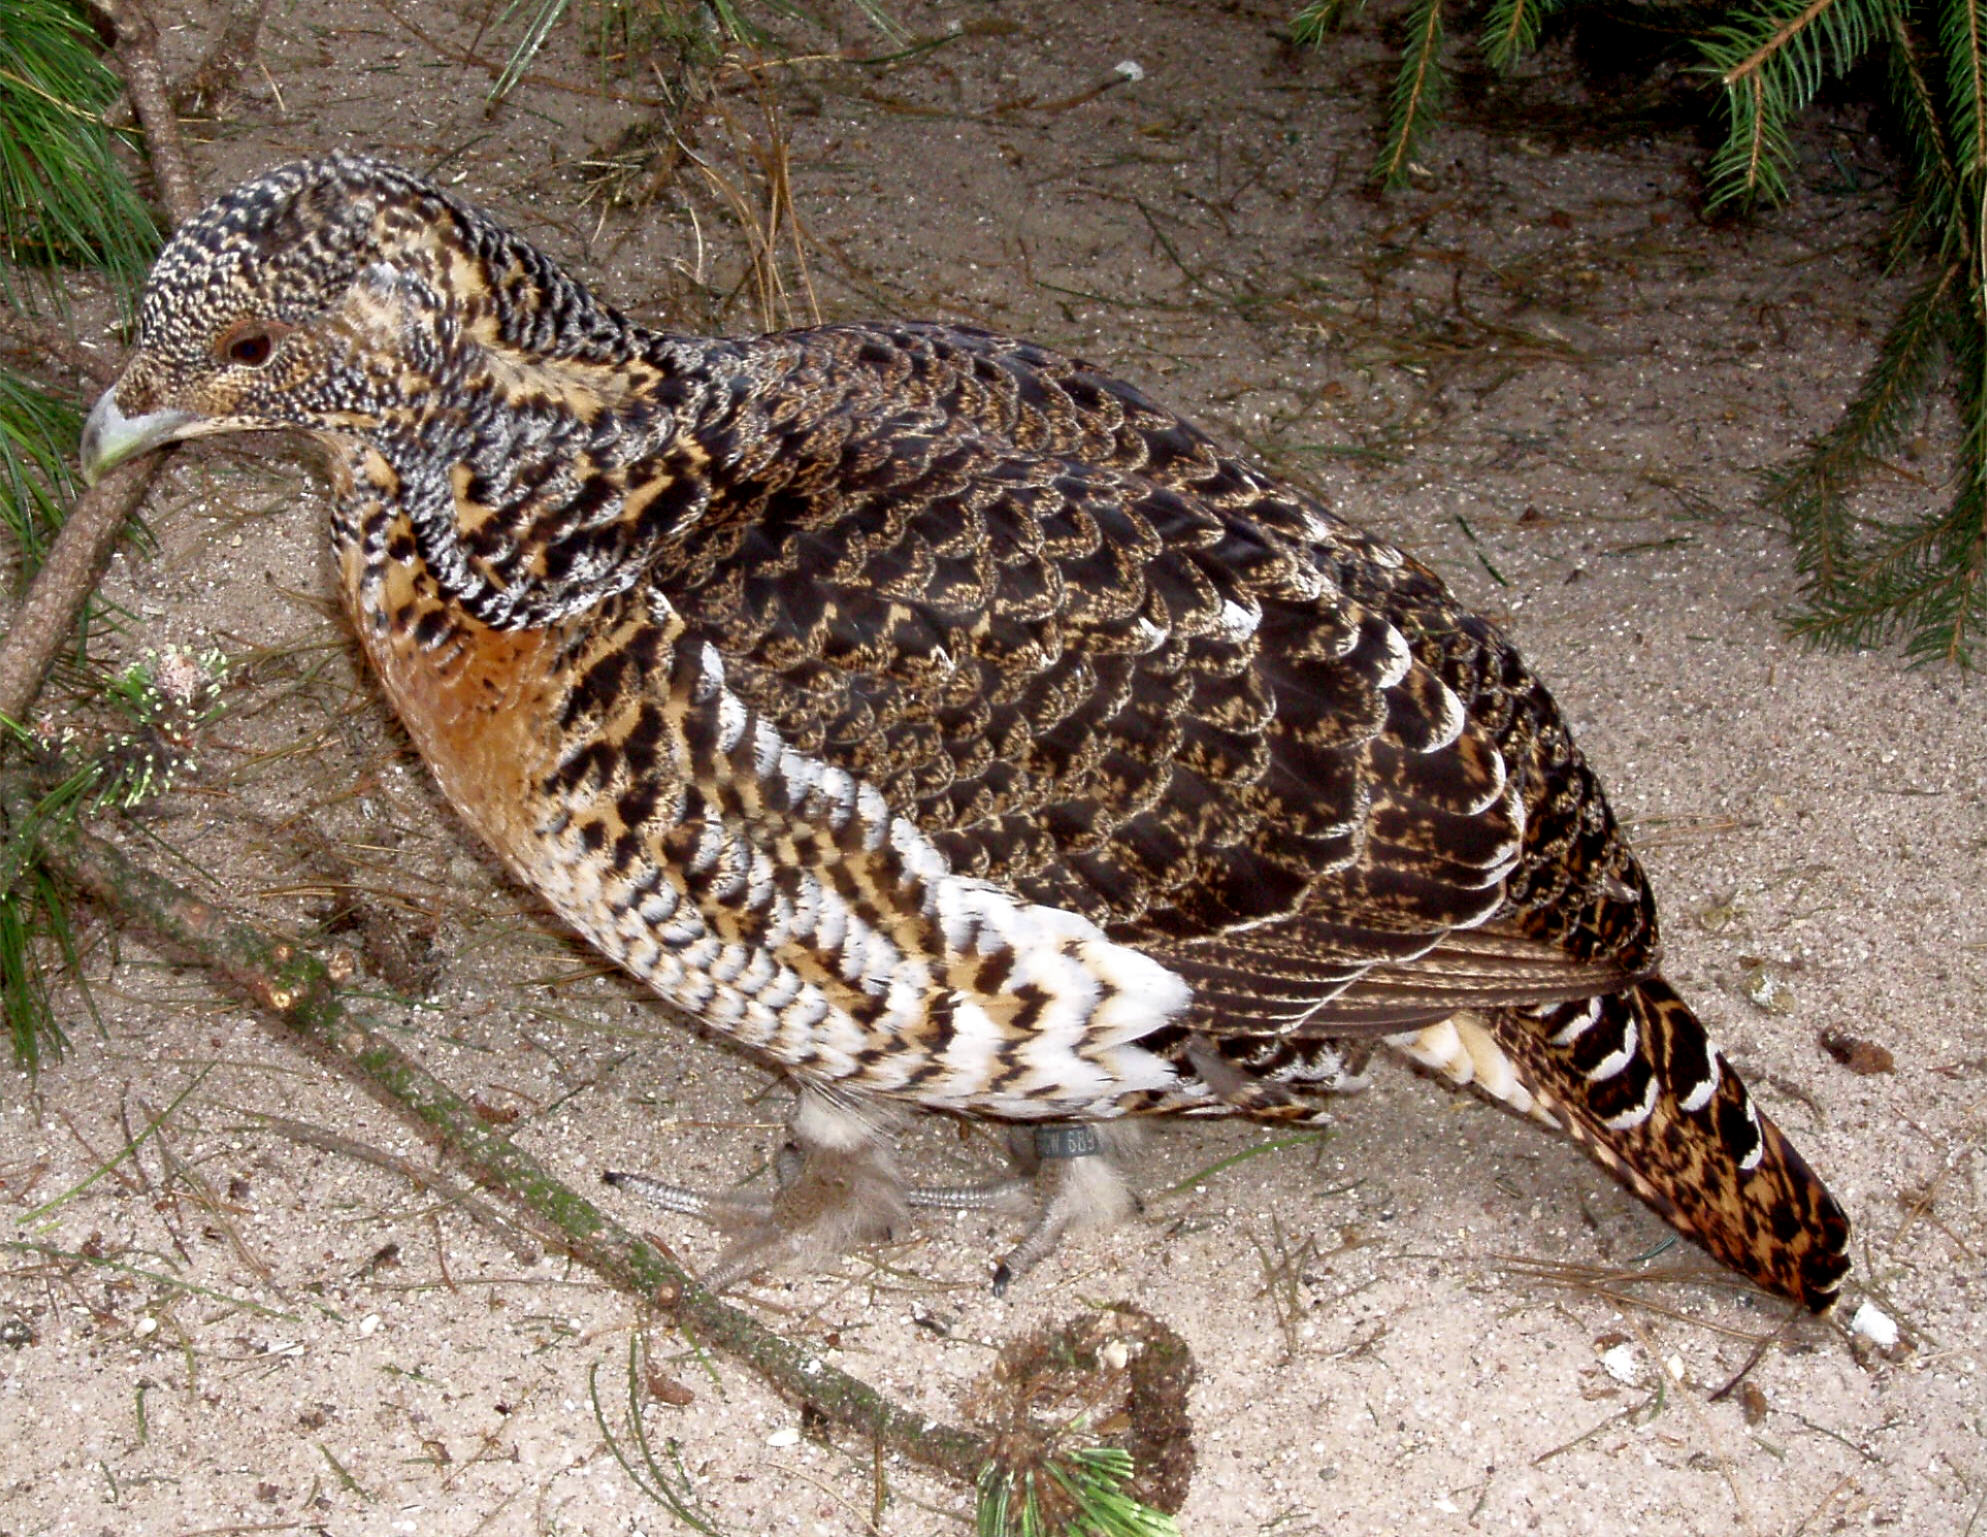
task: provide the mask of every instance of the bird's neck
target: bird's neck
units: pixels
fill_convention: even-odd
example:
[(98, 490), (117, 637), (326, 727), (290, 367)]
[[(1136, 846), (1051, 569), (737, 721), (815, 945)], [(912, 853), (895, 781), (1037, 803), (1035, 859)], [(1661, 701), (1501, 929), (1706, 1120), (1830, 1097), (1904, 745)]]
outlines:
[(430, 223), (393, 259), (410, 271), (423, 274), (462, 321), (465, 333), (496, 352), (549, 363), (612, 368), (638, 356), (646, 333), (535, 247), (499, 227), (477, 219), (453, 224)]
[[(363, 438), (398, 488), (387, 509), (408, 519), (416, 552), (447, 598), (483, 623), (507, 629), (546, 626), (629, 589), (649, 570), (663, 544), (700, 519), (709, 498), (711, 460), (724, 452), (708, 418), (736, 409), (736, 346), (665, 336), (639, 328), (523, 242), (483, 229), (455, 231), (420, 249), (402, 249), (388, 267), (392, 277), (361, 293), (347, 317), (362, 355), (388, 351), (403, 363), (392, 400)], [(352, 535), (366, 517), (354, 508)]]
[[(703, 382), (688, 380), (632, 326), (618, 356), (596, 347), (583, 355), (526, 352), (495, 332), (494, 322), (471, 316), (420, 370), (401, 407), (345, 449), (348, 460), (338, 542), (395, 550), (429, 571), (443, 596), (483, 623), (504, 629), (543, 627), (623, 592), (640, 580), (660, 543), (682, 522), (687, 498), (703, 498), (705, 454), (687, 425), (703, 405)], [(383, 520), (400, 520), (414, 540), (383, 538)]]

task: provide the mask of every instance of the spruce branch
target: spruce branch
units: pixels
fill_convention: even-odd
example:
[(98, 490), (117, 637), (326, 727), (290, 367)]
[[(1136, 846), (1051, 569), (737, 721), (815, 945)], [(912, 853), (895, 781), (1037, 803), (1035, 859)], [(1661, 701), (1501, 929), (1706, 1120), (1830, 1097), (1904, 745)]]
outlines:
[(1481, 45), (1486, 61), (1499, 72), (1508, 71), (1534, 50), (1545, 18), (1559, 8), (1561, 0), (1493, 0), (1484, 15), (1481, 28)]
[(1716, 75), (1725, 92), (1729, 131), (1710, 165), (1710, 205), (1785, 200), (1793, 157), (1789, 128), (1791, 118), (1809, 103), (1828, 77), (1844, 75), (1858, 63), (1883, 33), (1882, 22), (1897, 0), (1772, 0), (1765, 7), (1736, 15), (1716, 26), (1698, 42), (1705, 70)]
[(1392, 92), (1386, 143), (1372, 174), (1373, 180), (1390, 189), (1404, 184), (1412, 168), (1414, 156), (1439, 105), (1447, 80), (1440, 56), (1445, 32), (1444, 0), (1416, 0), (1407, 19), (1408, 35)]
[(1965, 200), (1948, 127), (1924, 64), (1922, 40), (1901, 9), (1892, 6), (1885, 18), (1889, 101), (1911, 153), (1912, 193), (1905, 201), (1889, 239), (1890, 258), (1895, 263), (1922, 249), (1931, 249), (1937, 259), (1973, 248), (1973, 230), (1964, 215)]
[(1967, 668), (1972, 663), (1972, 637), (1987, 619), (1987, 541), (1983, 536), (1987, 499), (1978, 488), (1968, 487), (1944, 510), (1901, 527), (1833, 597), (1818, 600), (1792, 622), (1795, 633), (1815, 643), (1834, 648), (1874, 646), (1905, 637), (1906, 655), (1915, 662), (1943, 662)]
[(1939, 0), (1940, 42), (1945, 58), (1948, 81), (1948, 104), (1960, 178), (1976, 186), (1987, 173), (1987, 37), (1983, 37), (1983, 18), (1978, 0)]
[(1350, 18), (1364, 8), (1364, 0), (1307, 0), (1292, 19), (1290, 30), (1292, 41), (1299, 46), (1321, 48), (1330, 34), (1344, 26)]
[(1912, 416), (1934, 385), (1947, 353), (1953, 297), (1965, 274), (1954, 264), (1936, 273), (1907, 300), (1853, 398), (1834, 424), (1787, 466), (1769, 474), (1763, 497), (1766, 506), (1787, 521), (1811, 603), (1836, 601), (1855, 580), (1859, 564), (1847, 502), (1857, 485), (1904, 442)]

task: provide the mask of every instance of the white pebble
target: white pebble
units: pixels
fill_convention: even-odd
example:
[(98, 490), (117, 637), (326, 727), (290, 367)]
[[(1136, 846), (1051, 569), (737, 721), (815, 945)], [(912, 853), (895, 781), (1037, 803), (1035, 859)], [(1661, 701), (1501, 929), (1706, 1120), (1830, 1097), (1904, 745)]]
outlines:
[(1898, 1344), (1899, 1328), (1895, 1321), (1874, 1304), (1866, 1300), (1858, 1308), (1849, 1325), (1851, 1332), (1866, 1337), (1880, 1348), (1888, 1350)]

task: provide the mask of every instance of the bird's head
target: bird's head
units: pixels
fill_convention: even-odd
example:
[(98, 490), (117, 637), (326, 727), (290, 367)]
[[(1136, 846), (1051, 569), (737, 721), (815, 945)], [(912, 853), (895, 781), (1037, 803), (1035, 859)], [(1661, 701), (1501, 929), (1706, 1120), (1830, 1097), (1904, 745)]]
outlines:
[(336, 427), (351, 417), (351, 390), (330, 387), (350, 353), (348, 312), (364, 272), (380, 265), (386, 208), (407, 196), (390, 167), (345, 157), (285, 165), (228, 194), (179, 229), (156, 261), (140, 304), (138, 346), (119, 381), (98, 400), (83, 431), (82, 464), (87, 480), (162, 443), (211, 433), (287, 426)]
[(140, 304), (138, 345), (120, 380), (99, 399), (85, 426), (81, 458), (86, 479), (163, 443), (214, 433), (292, 427), (338, 436), (365, 436), (393, 426), (420, 428), (461, 373), (508, 349), (604, 356), (626, 324), (536, 252), (433, 185), (385, 163), (361, 157), (335, 156), (279, 167), (226, 195), (176, 231), (153, 268)]

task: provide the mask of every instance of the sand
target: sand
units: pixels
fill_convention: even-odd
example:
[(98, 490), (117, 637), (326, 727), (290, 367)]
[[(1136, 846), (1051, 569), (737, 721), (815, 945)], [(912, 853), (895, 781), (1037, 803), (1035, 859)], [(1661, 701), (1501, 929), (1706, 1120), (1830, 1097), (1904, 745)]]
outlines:
[[(1140, 1221), (1076, 1238), (1002, 1301), (985, 1277), (1013, 1230), (980, 1216), (928, 1220), (908, 1243), (746, 1289), (749, 1305), (879, 1387), (948, 1420), (1005, 1341), (1103, 1302), (1135, 1302), (1185, 1337), (1201, 1371), (1190, 1405), (1200, 1466), (1180, 1521), (1191, 1534), (1955, 1534), (1987, 1529), (1987, 1210), (1983, 1206), (1987, 700), (1965, 677), (1886, 652), (1811, 654), (1786, 638), (1797, 586), (1788, 542), (1756, 505), (1757, 474), (1835, 418), (1903, 289), (1876, 262), (1890, 170), (1854, 118), (1809, 125), (1792, 208), (1746, 224), (1701, 219), (1697, 144), (1625, 121), (1576, 133), (1560, 66), (1458, 112), (1395, 197), (1361, 188), (1388, 62), (1370, 24), (1322, 55), (1288, 50), (1273, 5), (898, 4), (910, 32), (972, 34), (894, 65), (801, 64), (764, 71), (810, 258), (783, 266), (791, 315), (958, 318), (1037, 338), (1104, 362), (1422, 556), (1511, 632), (1552, 685), (1648, 864), (1666, 914), (1667, 966), (1766, 1105), (1831, 1182), (1857, 1224), (1852, 1303), (1873, 1297), (1904, 1331), (1889, 1353), (1730, 1283), (1568, 1144), (1391, 1067), (1319, 1137), (1293, 1145), (1251, 1126), (1172, 1127), (1153, 1138)], [(964, 1493), (853, 1444), (822, 1444), (738, 1363), (693, 1352), (663, 1317), (536, 1245), (506, 1240), (408, 1178), (299, 1140), (287, 1119), (432, 1168), (416, 1133), (208, 982), (95, 923), (84, 931), (100, 1025), (65, 998), (73, 1050), (37, 1078), (0, 1077), (0, 1533), (660, 1533), (684, 1529), (627, 1471), (631, 1348), (643, 1432), (725, 1534), (963, 1532)], [(151, 860), (274, 925), (307, 930), (356, 892), (362, 922), (338, 935), (402, 1042), (578, 1187), (611, 1165), (720, 1185), (759, 1168), (777, 1142), (787, 1091), (598, 968), (459, 828), (363, 676), (331, 601), (321, 484), (297, 449), (272, 439), (181, 452), (147, 505), (154, 550), (121, 555), (106, 590), (131, 616), (104, 656), (218, 646), (234, 663), (193, 769), (122, 836)], [(195, 165), (210, 192), (299, 152), (360, 148), (438, 170), (643, 318), (684, 328), (754, 329), (740, 227), (694, 162), (651, 208), (607, 207), (590, 183), (654, 85), (601, 72), (570, 22), (506, 106), (483, 113), (496, 40), (451, 7), (278, 4), (240, 117), (196, 125)], [(761, 95), (736, 79), (694, 150), (757, 207)], [(1936, 412), (1864, 510), (1897, 517), (1940, 497), (1951, 434)], [(905, 1159), (934, 1181), (991, 1172), (995, 1142), (928, 1120), (905, 1129)], [(704, 1264), (716, 1237), (614, 1199), (619, 1213)], [(208, 6), (162, 7), (175, 60), (196, 57), (216, 20)], [(1821, 1047), (1832, 1030), (1886, 1047), (1891, 1070), (1859, 1075)], [(800, 48), (893, 51), (851, 14)]]

